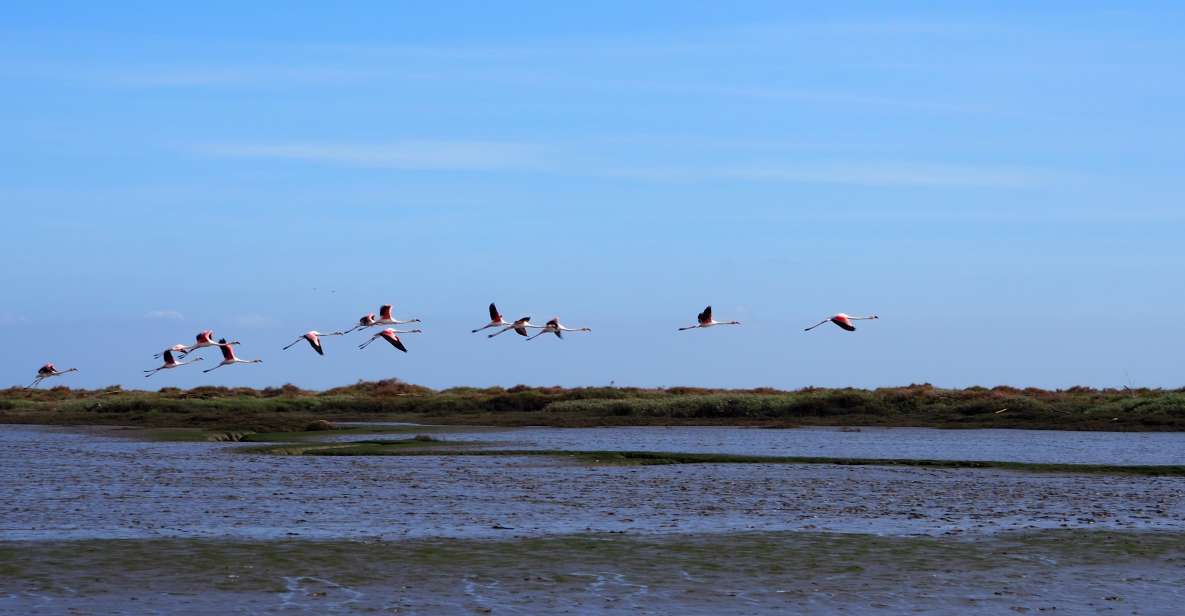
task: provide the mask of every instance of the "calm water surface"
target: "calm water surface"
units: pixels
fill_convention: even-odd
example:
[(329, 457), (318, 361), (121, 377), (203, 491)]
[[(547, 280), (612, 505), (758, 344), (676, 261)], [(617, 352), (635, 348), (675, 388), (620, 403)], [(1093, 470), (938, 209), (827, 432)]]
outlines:
[[(1095, 531), (1162, 536), (1174, 547), (1185, 529), (1185, 478), (1012, 472), (996, 470), (787, 464), (701, 464), (630, 467), (574, 464), (571, 460), (531, 456), (292, 457), (238, 452), (237, 444), (142, 442), (136, 433), (2, 425), (0, 440), (0, 569), (19, 572), (0, 578), (0, 613), (348, 613), (360, 610), (424, 614), (519, 613), (711, 614), (868, 613), (994, 614), (1058, 609), (1057, 613), (1175, 613), (1185, 587), (1185, 548), (1143, 553), (1117, 538), (1119, 553), (1097, 543)], [(442, 438), (497, 441), (511, 447), (684, 451), (833, 456), (954, 458), (1140, 464), (1182, 463), (1181, 435), (996, 431), (680, 428), (457, 430), (424, 427)], [(372, 558), (324, 558), (327, 542), (345, 542), (348, 555), (365, 543), (376, 554), (399, 555), (406, 542), (477, 541), (465, 557), (413, 566), (392, 555), (380, 564)], [(629, 557), (562, 547), (522, 556), (530, 541), (592, 536)], [(735, 536), (785, 532), (768, 548), (737, 552)], [(682, 542), (710, 542), (718, 559), (683, 551)], [(861, 538), (875, 535), (893, 541), (870, 553)], [(848, 555), (836, 553), (837, 537), (854, 537)], [(1051, 530), (1080, 533), (1064, 540), (1043, 541)], [(656, 541), (673, 542), (673, 549), (646, 557)], [(1016, 545), (1016, 532), (1034, 539), (1032, 548)], [(356, 581), (364, 568), (383, 583)]]
[[(0, 432), (0, 495), (0, 539), (139, 537), (497, 537), (507, 534), (541, 536), (592, 531), (660, 533), (810, 530), (888, 534), (988, 533), (1029, 528), (1099, 527), (1185, 530), (1185, 478), (1026, 473), (992, 470), (862, 467), (803, 464), (705, 464), (632, 467), (585, 465), (557, 458), (494, 456), (280, 456), (237, 452), (239, 444), (138, 441), (133, 430), (118, 439), (110, 429), (88, 431), (7, 425)], [(505, 446), (574, 449), (638, 449), (803, 455), (934, 457), (1149, 464), (1177, 462), (1181, 436), (1007, 431), (945, 432), (926, 430), (770, 430), (715, 428), (609, 428), (437, 432), (446, 439), (496, 440)]]
[(499, 431), (496, 435), (466, 431), (446, 435), (447, 439), (509, 441), (508, 445), (517, 448), (588, 450), (693, 452), (780, 456), (803, 456), (1005, 461), (1045, 463), (1136, 465), (1185, 465), (1185, 433), (1080, 432), (1028, 430), (946, 430), (919, 428), (820, 428), (772, 429), (717, 427), (652, 427), (552, 428), (539, 427)]

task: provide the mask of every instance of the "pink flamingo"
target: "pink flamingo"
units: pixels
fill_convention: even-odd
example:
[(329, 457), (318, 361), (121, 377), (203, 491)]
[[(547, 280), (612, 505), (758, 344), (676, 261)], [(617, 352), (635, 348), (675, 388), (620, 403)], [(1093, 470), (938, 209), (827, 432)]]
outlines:
[(586, 327), (578, 328), (569, 328), (564, 326), (559, 323), (558, 316), (549, 321), (542, 327), (540, 332), (526, 339), (531, 340), (546, 333), (552, 333), (562, 339), (562, 332), (592, 332), (591, 328)]
[(326, 336), (340, 336), (345, 334), (346, 332), (321, 333), (314, 330), (304, 334), (293, 342), (283, 348), (284, 351), (303, 340), (307, 341), (312, 348), (320, 355), (324, 355), (323, 348), (319, 337)]
[(345, 333), (349, 333), (358, 330), (367, 328), (376, 325), (377, 323), (374, 313), (368, 313), (359, 318), (357, 323), (350, 329), (345, 331)]
[(697, 316), (698, 324), (686, 327), (680, 327), (678, 331), (682, 331), (699, 328), (706, 328), (718, 325), (741, 325), (740, 321), (729, 321), (723, 322), (714, 320), (712, 316), (712, 307), (709, 305)]
[(157, 372), (162, 370), (171, 369), (204, 360), (201, 356), (194, 360), (188, 361), (179, 361), (173, 357), (173, 350), (166, 350), (162, 352), (164, 362), (162, 366), (149, 370), (144, 370), (146, 378), (150, 377)]
[(804, 331), (809, 331), (828, 322), (831, 322), (843, 329), (847, 331), (855, 331), (856, 329), (852, 322), (856, 320), (874, 320), (880, 318), (876, 315), (872, 315), (860, 317), (856, 317), (850, 316), (844, 313), (839, 313), (810, 327), (804, 329)]
[(417, 318), (406, 320), (395, 319), (392, 315), (393, 306), (388, 304), (380, 306), (379, 318), (375, 319), (373, 313), (368, 314), (359, 319), (358, 325), (349, 331), (384, 325), (395, 325), (422, 322)]
[(202, 348), (218, 346), (222, 344), (236, 345), (241, 344), (237, 341), (227, 342), (223, 339), (219, 342), (214, 342), (214, 334), (213, 330), (206, 330), (197, 334), (195, 344), (184, 347), (179, 350), (181, 355), (184, 356), (195, 350)]
[(47, 363), (38, 369), (36, 379), (27, 388), (34, 388), (41, 382), (46, 379), (66, 374), (72, 372), (76, 372), (78, 368), (71, 368), (60, 371), (56, 369), (53, 363)]
[(378, 325), (396, 325), (421, 322), (419, 318), (415, 318), (408, 320), (401, 320), (395, 319), (392, 315), (393, 305), (384, 305), (380, 307), (379, 319), (373, 324)]
[(177, 353), (183, 356), (186, 354), (185, 349), (186, 349), (186, 345), (179, 343), (170, 347), (164, 351), (158, 353), (153, 356), (155, 358), (161, 358), (164, 354), (168, 352)]
[(382, 331), (374, 335), (366, 342), (360, 345), (359, 348), (363, 349), (380, 337), (386, 340), (394, 347), (406, 353), (408, 351), (398, 336), (397, 333), (423, 333), (418, 329), (405, 331), (397, 330), (391, 328), (387, 328)]
[(503, 318), (503, 317), (498, 311), (494, 303), (490, 303), (489, 308), (490, 322), (482, 327), (471, 330), (471, 333), (475, 333), (482, 330), (490, 328), (504, 326), (508, 325)]
[(521, 336), (528, 337), (527, 328), (542, 329), (545, 327), (543, 326), (534, 325), (530, 323), (530, 316), (521, 318), (506, 326), (494, 333), (488, 335), (489, 339), (507, 331), (512, 330)]
[(263, 363), (262, 359), (245, 360), (237, 358), (234, 353), (232, 343), (228, 343), (224, 338), (218, 341), (217, 345), (220, 349), (224, 358), (222, 362), (210, 369), (205, 370), (202, 372), (207, 373), (223, 366), (238, 364), (248, 364)]

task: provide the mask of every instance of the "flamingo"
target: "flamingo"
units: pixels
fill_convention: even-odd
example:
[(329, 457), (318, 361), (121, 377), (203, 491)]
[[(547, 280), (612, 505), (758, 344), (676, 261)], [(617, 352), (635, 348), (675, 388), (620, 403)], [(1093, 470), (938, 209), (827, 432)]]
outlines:
[(186, 345), (179, 343), (173, 345), (167, 349), (154, 355), (153, 358), (161, 358), (164, 354), (169, 352), (181, 354), (183, 357), (186, 353)]
[(162, 352), (164, 364), (157, 368), (149, 370), (144, 370), (146, 378), (150, 377), (157, 372), (167, 369), (171, 369), (204, 360), (200, 357), (190, 361), (179, 361), (174, 358), (172, 349)]
[(686, 327), (680, 327), (679, 331), (689, 330), (699, 328), (706, 328), (718, 325), (741, 325), (740, 321), (729, 321), (723, 322), (714, 320), (712, 316), (712, 307), (709, 305), (697, 316), (698, 324)]
[(406, 353), (408, 351), (397, 335), (399, 333), (423, 333), (419, 329), (403, 331), (391, 328), (387, 328), (382, 331), (374, 335), (366, 342), (358, 346), (361, 350), (380, 337), (386, 340), (394, 347)]
[(72, 372), (76, 372), (78, 368), (71, 368), (60, 371), (56, 369), (53, 363), (47, 363), (38, 369), (36, 379), (27, 388), (31, 388), (35, 387), (42, 381), (49, 378), (63, 375)]
[(490, 303), (489, 306), (490, 322), (482, 327), (471, 330), (472, 334), (485, 329), (507, 325), (503, 317), (498, 311), (494, 303)]
[(809, 331), (830, 321), (841, 328), (847, 331), (855, 331), (855, 327), (851, 322), (855, 320), (874, 320), (880, 318), (876, 315), (872, 315), (860, 317), (856, 317), (850, 316), (844, 313), (838, 313), (810, 327), (804, 329), (804, 331)]
[(220, 349), (224, 358), (220, 363), (212, 368), (203, 371), (203, 373), (207, 373), (223, 366), (238, 364), (249, 364), (262, 363), (263, 359), (244, 360), (236, 357), (233, 350), (232, 343), (228, 342), (223, 338), (218, 341), (217, 345)]
[(487, 336), (491, 338), (511, 330), (522, 336), (527, 337), (527, 328), (543, 329), (543, 326), (534, 325), (530, 323), (530, 316), (523, 317), (504, 327), (498, 331)]
[(373, 325), (396, 325), (421, 322), (419, 318), (415, 318), (408, 320), (400, 320), (393, 318), (392, 313), (393, 306), (388, 304), (381, 306), (378, 320)]
[(283, 348), (284, 351), (303, 340), (307, 341), (312, 348), (320, 355), (324, 355), (323, 348), (319, 337), (326, 336), (340, 336), (345, 334), (346, 332), (321, 333), (314, 330), (304, 334), (293, 342)]
[(542, 327), (540, 332), (526, 339), (531, 340), (546, 333), (553, 333), (558, 337), (562, 339), (562, 332), (568, 331), (571, 332), (592, 332), (591, 328), (586, 327), (578, 328), (568, 328), (559, 323), (558, 316), (549, 321)]
[(182, 356), (187, 355), (193, 351), (202, 348), (218, 346), (222, 344), (236, 345), (241, 344), (237, 341), (227, 342), (223, 338), (219, 343), (214, 342), (214, 332), (211, 330), (206, 330), (197, 334), (195, 344), (184, 347), (180, 350)]
[(357, 323), (350, 329), (344, 333), (349, 333), (358, 330), (367, 328), (376, 325), (377, 323), (374, 313), (368, 313), (359, 318)]

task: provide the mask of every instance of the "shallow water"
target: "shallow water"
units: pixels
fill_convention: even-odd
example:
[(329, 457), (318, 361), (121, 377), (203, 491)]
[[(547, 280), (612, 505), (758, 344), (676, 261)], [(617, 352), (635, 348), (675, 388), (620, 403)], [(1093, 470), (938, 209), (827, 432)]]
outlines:
[(937, 614), (1065, 613), (1174, 614), (1185, 594), (1185, 534), (1062, 532), (1047, 534), (1016, 534), (966, 539), (890, 538), (798, 532), (647, 536), (584, 535), (527, 540), (423, 540), (348, 542), (289, 541), (141, 540), (0, 543), (0, 610), (15, 613), (332, 613), (365, 612), (428, 614), (519, 613), (700, 614), (815, 614), (914, 613)]
[[(1185, 433), (1080, 432), (1068, 431), (985, 429), (969, 430), (946, 430), (922, 428), (824, 428), (774, 429), (719, 427), (641, 427), (563, 428), (533, 427), (499, 431), (496, 439), (512, 441), (512, 448), (726, 453), (752, 455), (1012, 461), (1017, 462), (1125, 465), (1185, 465)], [(491, 438), (489, 434), (466, 431), (447, 435), (452, 440), (483, 440)], [(406, 438), (402, 435), (387, 438)]]
[[(773, 614), (804, 610), (823, 614), (1036, 612), (1056, 607), (1059, 613), (1175, 613), (1185, 582), (1185, 478), (1026, 473), (990, 470), (771, 464), (702, 464), (655, 466), (589, 466), (549, 457), (300, 457), (242, 453), (237, 444), (140, 442), (135, 432), (4, 426), (0, 434), (0, 602), (0, 613), (338, 613), (360, 611), (437, 614), (570, 612), (581, 613)], [(1139, 436), (1011, 431), (968, 432), (709, 429), (505, 430), (477, 432), (445, 429), (442, 438), (496, 440), (513, 447), (718, 451), (788, 455), (922, 456), (956, 452), (946, 440), (999, 444), (977, 458), (1026, 453), (1009, 437), (1090, 458), (1086, 442), (1102, 443), (1128, 464), (1171, 460)]]
[[(297, 457), (242, 453), (233, 444), (144, 442), (62, 429), (9, 426), (0, 432), (0, 492), (7, 496), (0, 510), (0, 539), (196, 537), (284, 538), (356, 538), (541, 536), (585, 532), (667, 533), (805, 530), (902, 535), (980, 534), (1036, 528), (1095, 528), (1185, 530), (1185, 478), (1023, 473), (994, 470), (765, 464), (710, 464), (655, 466), (588, 466), (554, 458), (482, 456), (342, 457)], [(583, 442), (575, 430), (498, 431), (497, 440), (554, 448), (563, 438), (584, 448), (637, 448), (642, 436), (662, 430), (595, 431)], [(795, 431), (673, 429), (667, 442), (691, 438), (716, 442), (744, 434), (770, 438)], [(491, 434), (444, 433), (448, 439), (491, 438)], [(865, 433), (811, 431), (814, 438)]]

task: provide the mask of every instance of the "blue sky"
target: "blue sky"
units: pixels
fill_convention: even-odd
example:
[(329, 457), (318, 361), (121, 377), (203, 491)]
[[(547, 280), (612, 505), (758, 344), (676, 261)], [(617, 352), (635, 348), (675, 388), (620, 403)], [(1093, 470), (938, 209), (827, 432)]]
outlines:
[[(0, 200), (8, 231), (0, 249), (0, 337), (7, 343), (0, 370), (7, 383), (25, 384), (45, 360), (82, 370), (60, 382), (76, 386), (271, 385), (289, 382), (313, 389), (390, 376), (435, 387), (456, 385), (875, 386), (928, 382), (944, 386), (1181, 386), (1184, 242), (1185, 10), (1174, 4), (1030, 3), (860, 3), (820, 9), (812, 3), (678, 3), (568, 7), (553, 3), (458, 3), (447, 9), (381, 2), (343, 7), (220, 3), (184, 10), (151, 2), (0, 9)], [(379, 344), (359, 352), (360, 334), (325, 341), (327, 356), (279, 348), (307, 329), (336, 330), (389, 301), (399, 315), (423, 317), (426, 334), (406, 337), (407, 356)], [(266, 362), (203, 374), (191, 367), (141, 379), (156, 351), (206, 328), (242, 341), (240, 355)], [(492, 299), (509, 318), (526, 315), (596, 330), (564, 341), (472, 336)], [(806, 334), (800, 329), (838, 311), (882, 316), (851, 334), (829, 327)], [(677, 333), (707, 303), (744, 327)]]

